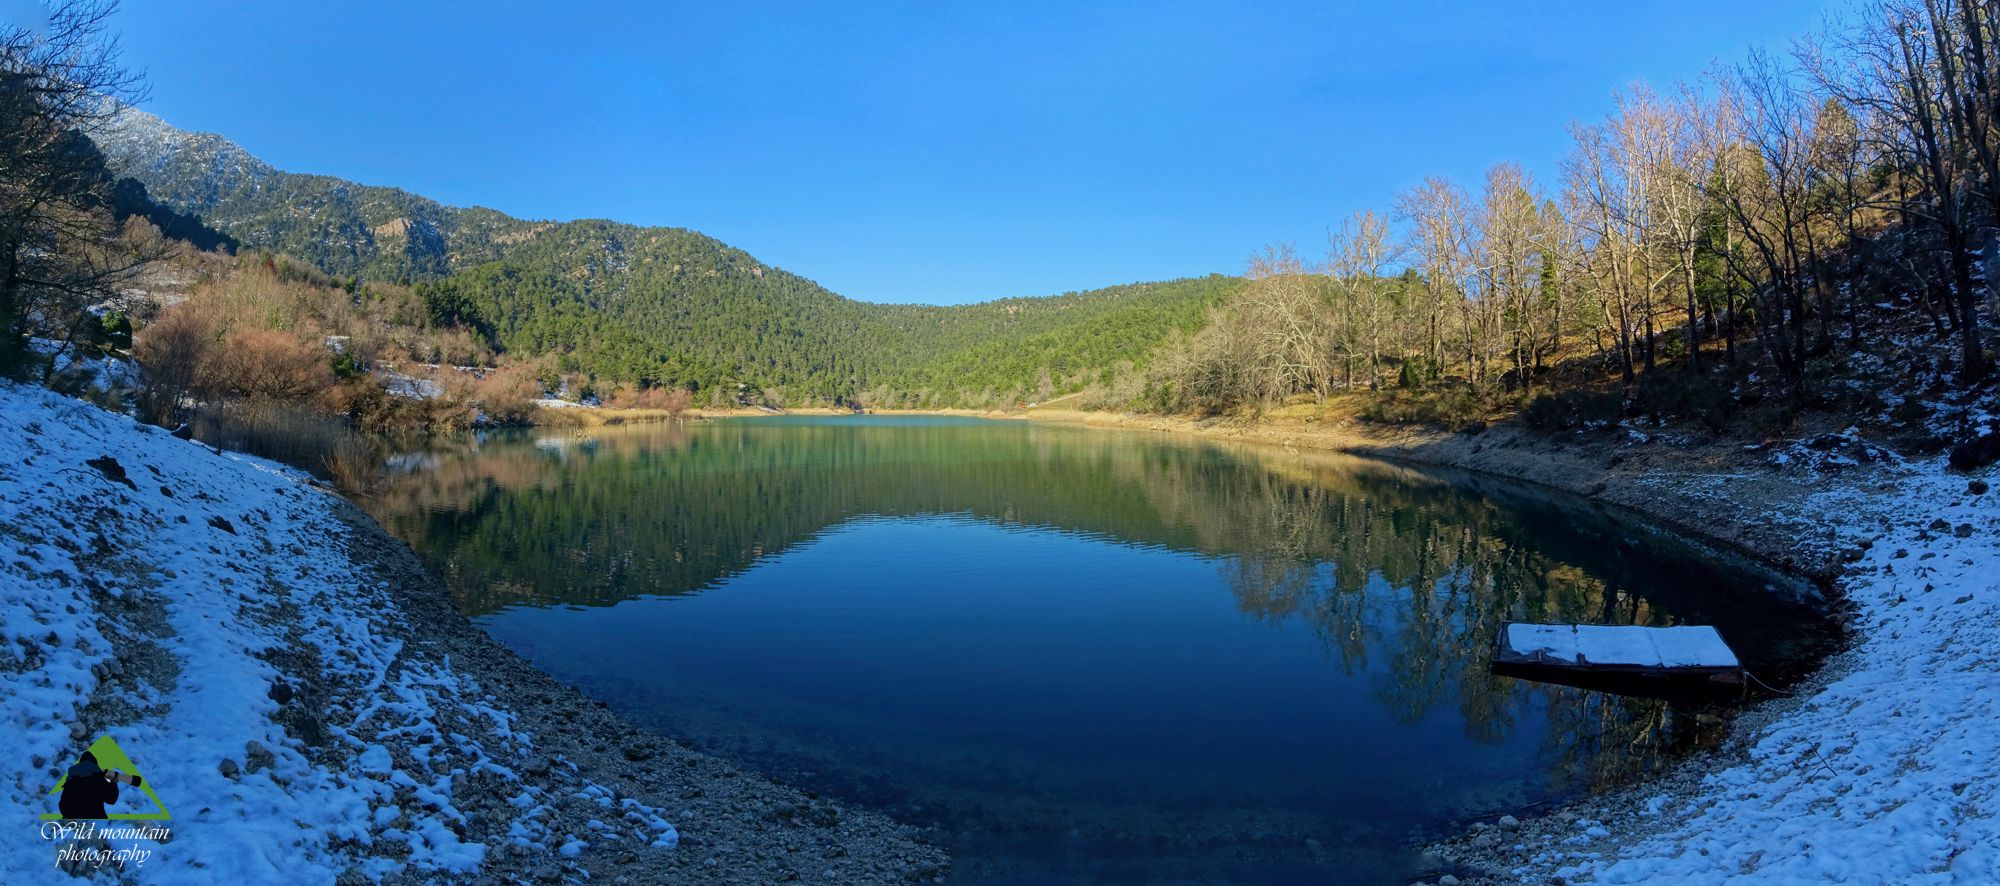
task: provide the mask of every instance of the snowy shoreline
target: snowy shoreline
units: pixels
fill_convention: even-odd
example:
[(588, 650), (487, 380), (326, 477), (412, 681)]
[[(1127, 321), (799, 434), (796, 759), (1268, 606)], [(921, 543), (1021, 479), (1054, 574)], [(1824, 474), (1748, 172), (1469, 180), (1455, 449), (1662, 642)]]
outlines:
[[(18, 807), (41, 811), (62, 768), (98, 735), (114, 736), (170, 809), (172, 839), (93, 846), (152, 850), (135, 872), (149, 881), (261, 880), (297, 871), (309, 880), (560, 879), (768, 881), (798, 876), (897, 883), (947, 872), (944, 854), (884, 817), (824, 802), (639, 730), (500, 647), (460, 616), (409, 551), (351, 505), (287, 467), (205, 447), (37, 388), (0, 384), (0, 434), (22, 442), (0, 464), (0, 579), (20, 589), (0, 602), (0, 709), (19, 751), (0, 763), (0, 782)], [(1662, 778), (1435, 845), (1462, 880), (1600, 882), (1855, 879), (1868, 882), (2000, 881), (2000, 750), (1980, 732), (2000, 715), (2000, 499), (1935, 459), (1854, 459), (1833, 451), (1654, 436), (1553, 440), (1502, 426), (1477, 434), (1391, 433), (1351, 427), (1207, 426), (1100, 417), (1089, 422), (1348, 451), (1523, 479), (1625, 505), (1680, 529), (1822, 578), (1834, 575), (1855, 627), (1854, 643), (1786, 697), (1749, 707), (1722, 750), (1686, 760)], [(6, 843), (0, 867), (10, 881), (52, 875), (62, 844), (36, 836)]]
[[(856, 882), (905, 882), (946, 872), (946, 856), (888, 818), (816, 799), (633, 727), (594, 701), (540, 673), (462, 618), (411, 553), (352, 505), (290, 468), (201, 445), (39, 388), (0, 383), (0, 439), (13, 440), (0, 464), (0, 584), (0, 716), (15, 752), (0, 760), (0, 788), (30, 822), (0, 848), (0, 879), (17, 882), (60, 878), (59, 859), (128, 859), (122, 876), (151, 882), (520, 880), (550, 882), (591, 877), (619, 883), (683, 880), (766, 882), (800, 876)], [(150, 793), (128, 788), (111, 812), (165, 813), (170, 838), (75, 841), (42, 837), (31, 815), (55, 811), (51, 789), (80, 751), (109, 735), (143, 776)]]
[(1296, 448), (1327, 449), (1524, 481), (1620, 505), (1677, 530), (1813, 579), (1849, 612), (1850, 643), (1785, 696), (1745, 707), (1721, 749), (1691, 756), (1656, 778), (1519, 819), (1497, 812), (1467, 833), (1428, 847), (1437, 881), (1513, 883), (1760, 882), (2000, 882), (2000, 745), (1983, 733), (2000, 721), (2000, 491), (1983, 491), (1996, 471), (1955, 472), (1943, 454), (1904, 462), (1837, 424), (1778, 443), (1613, 428), (1554, 437), (1506, 425), (1452, 433), (1340, 423), (1199, 421), (1170, 417), (1059, 411), (1014, 417), (1100, 427), (1137, 429)]
[[(1792, 500), (1736, 504), (1776, 525), (1810, 528), (1799, 539), (1847, 563), (1835, 585), (1852, 614), (1855, 641), (1786, 697), (1752, 706), (1736, 724), (1723, 750), (1687, 760), (1663, 779), (1641, 783), (1508, 828), (1484, 828), (1434, 848), (1500, 882), (2000, 882), (2000, 748), (1987, 733), (2000, 719), (2000, 502), (1965, 475), (1949, 471), (1942, 455), (1904, 464), (1788, 467), (1816, 489)], [(1736, 473), (1642, 475), (1626, 481), (1633, 489), (1707, 502), (1731, 500)]]

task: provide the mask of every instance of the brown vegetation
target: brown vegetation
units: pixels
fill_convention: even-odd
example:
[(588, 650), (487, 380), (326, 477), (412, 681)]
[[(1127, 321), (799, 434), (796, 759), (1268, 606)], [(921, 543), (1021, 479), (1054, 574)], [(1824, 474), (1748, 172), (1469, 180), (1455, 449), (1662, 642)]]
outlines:
[[(1758, 53), (1704, 83), (1659, 93), (1641, 84), (1620, 91), (1606, 120), (1574, 126), (1561, 180), (1546, 188), (1513, 163), (1495, 165), (1477, 193), (1435, 177), (1399, 195), (1395, 209), (1405, 235), (1395, 244), (1378, 218), (1365, 212), (1332, 233), (1324, 263), (1309, 263), (1288, 245), (1271, 246), (1250, 258), (1244, 294), (1215, 312), (1204, 330), (1171, 341), (1148, 370), (1095, 385), (1084, 402), (1168, 412), (1259, 412), (1302, 395), (1321, 403), (1346, 390), (1379, 392), (1364, 413), (1385, 421), (1454, 423), (1559, 396), (1534, 414), (1552, 425), (1604, 420), (1601, 391), (1617, 389), (1620, 415), (1663, 415), (1718, 429), (1744, 406), (1774, 398), (1793, 411), (1827, 399), (1843, 359), (1873, 338), (1927, 319), (1930, 334), (1958, 351), (1953, 373), (1923, 384), (1969, 392), (1989, 380), (1979, 263), (2000, 214), (2000, 7), (1943, 0), (1883, 0), (1784, 58)], [(1400, 254), (1404, 272), (1390, 277), (1391, 254)]]
[(367, 492), (373, 485), (380, 461), (374, 442), (340, 417), (274, 399), (261, 397), (206, 403), (191, 413), (191, 427), (198, 438), (215, 446), (246, 452), (303, 468), (334, 482), (341, 490), (352, 493)]
[(201, 368), (199, 392), (206, 398), (257, 398), (277, 400), (308, 401), (318, 398), (334, 381), (330, 354), (325, 347), (276, 330), (253, 328), (239, 328), (229, 332), (221, 347), (214, 349)]

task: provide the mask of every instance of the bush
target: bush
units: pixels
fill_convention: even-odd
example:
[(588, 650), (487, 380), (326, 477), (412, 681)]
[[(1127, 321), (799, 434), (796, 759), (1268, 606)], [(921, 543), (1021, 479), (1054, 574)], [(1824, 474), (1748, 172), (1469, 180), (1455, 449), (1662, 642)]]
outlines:
[(1738, 404), (1725, 386), (1711, 377), (1704, 375), (1692, 376), (1682, 372), (1656, 372), (1645, 375), (1639, 386), (1636, 399), (1642, 412), (1662, 423), (1674, 420), (1691, 421), (1711, 431), (1722, 431), (1738, 412)]
[(206, 397), (240, 397), (285, 400), (305, 400), (318, 397), (330, 388), (335, 378), (331, 364), (324, 346), (273, 329), (237, 329), (229, 334), (223, 347), (217, 350), (203, 364), (196, 388)]
[(113, 309), (106, 312), (100, 319), (101, 336), (106, 343), (114, 348), (129, 350), (133, 344), (133, 329), (130, 319), (121, 311)]
[(1417, 425), (1455, 430), (1473, 421), (1484, 418), (1488, 411), (1488, 405), (1470, 391), (1462, 389), (1446, 389), (1434, 391), (1409, 391), (1399, 390), (1383, 393), (1369, 401), (1360, 411), (1360, 417), (1368, 421), (1382, 424)]
[(336, 379), (343, 381), (361, 376), (363, 372), (362, 367), (351, 353), (344, 351), (334, 354), (331, 361), (331, 368)]
[(1398, 387), (1410, 391), (1419, 391), (1428, 388), (1439, 379), (1440, 374), (1438, 365), (1427, 357), (1413, 357), (1402, 362), (1398, 370)]
[(1583, 389), (1572, 389), (1547, 393), (1533, 398), (1522, 412), (1522, 418), (1530, 427), (1545, 431), (1569, 430), (1594, 423), (1615, 421), (1623, 410), (1623, 398), (1618, 392)]
[(470, 401), (477, 406), (487, 422), (504, 425), (527, 424), (532, 417), (535, 409), (534, 401), (542, 396), (543, 389), (533, 370), (524, 364), (516, 364), (489, 372), (472, 383), (470, 394)]
[(175, 426), (182, 420), (187, 398), (197, 391), (204, 367), (219, 344), (217, 311), (205, 303), (189, 302), (166, 310), (136, 335), (132, 354), (139, 367), (140, 385), (138, 404), (141, 419), (164, 426)]

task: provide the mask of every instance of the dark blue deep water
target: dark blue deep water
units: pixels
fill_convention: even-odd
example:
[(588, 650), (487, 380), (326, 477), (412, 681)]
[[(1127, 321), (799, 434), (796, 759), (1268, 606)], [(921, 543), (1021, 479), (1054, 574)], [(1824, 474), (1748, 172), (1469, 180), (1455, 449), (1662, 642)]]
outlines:
[(399, 461), (407, 470), (373, 503), (379, 517), (441, 571), (463, 608), (499, 640), (640, 723), (808, 790), (885, 810), (951, 848), (959, 881), (1390, 882), (1416, 872), (1411, 845), (1463, 821), (1622, 782), (1714, 737), (1660, 704), (1494, 678), (1485, 671), (1494, 630), (1501, 620), (1716, 625), (1767, 680), (1798, 672), (1824, 649), (1833, 622), (1794, 582), (1587, 502), (1508, 484), (1344, 457), (1019, 422), (861, 417), (745, 419), (597, 431), (494, 435)]

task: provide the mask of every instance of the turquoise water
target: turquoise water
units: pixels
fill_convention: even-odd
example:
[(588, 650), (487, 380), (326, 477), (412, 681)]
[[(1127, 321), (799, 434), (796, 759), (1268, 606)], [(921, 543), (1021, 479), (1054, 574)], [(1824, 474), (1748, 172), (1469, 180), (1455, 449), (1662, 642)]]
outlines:
[(1341, 457), (1016, 422), (868, 418), (728, 420), (572, 435), (512, 433), (430, 453), (377, 499), (378, 516), (442, 571), (462, 606), (499, 640), (642, 724), (805, 789), (882, 809), (951, 847), (960, 881), (1394, 881), (1415, 871), (1410, 845), (1460, 821), (1624, 781), (1710, 739), (1661, 704), (1503, 680), (1485, 673), (1494, 629), (1501, 620), (1717, 625), (1767, 680), (1802, 672), (1830, 639), (1833, 621), (1794, 583), (1591, 504), (1507, 484)]

